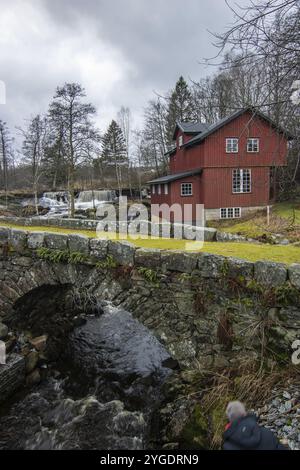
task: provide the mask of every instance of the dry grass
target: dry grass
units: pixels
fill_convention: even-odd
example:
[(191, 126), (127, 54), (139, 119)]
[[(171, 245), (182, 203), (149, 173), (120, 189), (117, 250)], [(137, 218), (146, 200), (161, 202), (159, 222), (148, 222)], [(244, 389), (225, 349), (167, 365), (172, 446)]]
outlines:
[(295, 366), (290, 366), (283, 370), (281, 369), (262, 370), (256, 362), (249, 360), (240, 365), (238, 369), (225, 371), (219, 374), (213, 374), (211, 385), (206, 391), (201, 402), (205, 414), (210, 417), (211, 444), (213, 448), (220, 448), (222, 444), (222, 438), (226, 421), (225, 410), (228, 402), (232, 400), (239, 400), (245, 403), (247, 409), (257, 408), (270, 398), (271, 392), (274, 388), (279, 389), (285, 389), (288, 383), (296, 383), (300, 384), (300, 378), (299, 374), (295, 373)]

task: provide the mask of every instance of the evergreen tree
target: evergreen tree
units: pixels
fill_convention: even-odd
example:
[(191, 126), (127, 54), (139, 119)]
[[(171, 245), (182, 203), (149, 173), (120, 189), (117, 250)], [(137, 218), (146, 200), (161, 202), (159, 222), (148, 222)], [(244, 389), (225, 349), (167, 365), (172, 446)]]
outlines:
[(172, 91), (168, 100), (167, 120), (166, 124), (168, 145), (172, 145), (174, 129), (177, 121), (191, 121), (195, 120), (195, 115), (194, 102), (193, 97), (188, 85), (181, 75), (175, 86), (175, 89)]
[(101, 158), (103, 166), (114, 166), (115, 170), (116, 176), (119, 192), (119, 197), (122, 193), (122, 167), (125, 167), (127, 164), (127, 157), (126, 142), (122, 130), (115, 120), (112, 120), (105, 134), (102, 139), (102, 158)]

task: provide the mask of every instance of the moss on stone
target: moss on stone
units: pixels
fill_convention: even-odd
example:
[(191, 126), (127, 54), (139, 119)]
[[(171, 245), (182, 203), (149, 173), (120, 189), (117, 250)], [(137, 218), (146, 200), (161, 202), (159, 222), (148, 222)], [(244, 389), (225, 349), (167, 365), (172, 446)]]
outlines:
[(184, 428), (180, 437), (181, 445), (182, 448), (191, 449), (207, 449), (209, 446), (209, 442), (208, 421), (200, 405), (201, 404), (196, 404), (193, 412), (190, 419)]

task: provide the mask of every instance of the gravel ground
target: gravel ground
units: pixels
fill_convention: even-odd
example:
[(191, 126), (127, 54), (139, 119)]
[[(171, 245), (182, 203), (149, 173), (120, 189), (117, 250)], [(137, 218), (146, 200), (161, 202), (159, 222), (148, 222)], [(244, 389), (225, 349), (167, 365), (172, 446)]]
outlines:
[(293, 450), (300, 450), (300, 386), (291, 385), (284, 390), (273, 390), (270, 400), (262, 407), (257, 410), (256, 411), (260, 423), (274, 432), (283, 444), (288, 445)]

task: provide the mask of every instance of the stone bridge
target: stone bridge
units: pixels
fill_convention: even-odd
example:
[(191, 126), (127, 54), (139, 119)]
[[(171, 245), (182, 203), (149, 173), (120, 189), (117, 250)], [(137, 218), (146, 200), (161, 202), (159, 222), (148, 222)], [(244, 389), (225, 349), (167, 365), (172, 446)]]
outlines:
[(0, 230), (0, 320), (16, 330), (29, 329), (38, 335), (49, 332), (61, 340), (65, 332), (63, 319), (70, 321), (70, 313), (77, 316), (91, 300), (108, 300), (128, 310), (156, 335), (182, 367), (196, 366), (205, 369), (230, 367), (248, 358), (258, 358), (263, 351), (269, 361), (290, 361), (291, 345), (300, 333), (300, 263), (287, 267), (283, 264), (260, 261), (255, 263), (203, 253), (167, 251), (138, 248), (129, 243), (87, 238), (83, 236), (9, 229), (3, 226)]

